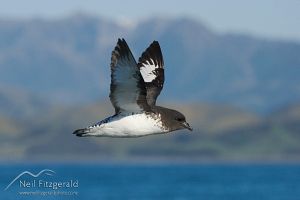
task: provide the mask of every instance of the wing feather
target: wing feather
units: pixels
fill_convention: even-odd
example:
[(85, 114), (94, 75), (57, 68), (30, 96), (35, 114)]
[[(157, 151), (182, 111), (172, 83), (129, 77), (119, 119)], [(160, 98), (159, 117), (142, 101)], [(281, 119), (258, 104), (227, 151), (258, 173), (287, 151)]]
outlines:
[(146, 96), (147, 94), (144, 81), (138, 68), (135, 60), (125, 40), (118, 39), (117, 45), (112, 53), (111, 62), (111, 76), (110, 95), (110, 99), (112, 103), (115, 108), (115, 113), (126, 112), (139, 112), (143, 110), (149, 110), (149, 106), (147, 103)]

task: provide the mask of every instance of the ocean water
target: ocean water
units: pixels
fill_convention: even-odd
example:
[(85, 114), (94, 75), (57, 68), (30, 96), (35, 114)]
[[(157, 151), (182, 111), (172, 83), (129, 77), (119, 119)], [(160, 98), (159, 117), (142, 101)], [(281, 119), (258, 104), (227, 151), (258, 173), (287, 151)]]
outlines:
[[(0, 164), (0, 199), (6, 200), (15, 199), (85, 199), (89, 200), (116, 199), (160, 199), (164, 200), (171, 199), (178, 199), (231, 200), (300, 200), (300, 164), (187, 164), (183, 165), (179, 164), (79, 164), (43, 164)], [(28, 174), (24, 174), (17, 179), (7, 188), (8, 185), (24, 171), (31, 172), (34, 176), (41, 172), (38, 177), (34, 177)]]

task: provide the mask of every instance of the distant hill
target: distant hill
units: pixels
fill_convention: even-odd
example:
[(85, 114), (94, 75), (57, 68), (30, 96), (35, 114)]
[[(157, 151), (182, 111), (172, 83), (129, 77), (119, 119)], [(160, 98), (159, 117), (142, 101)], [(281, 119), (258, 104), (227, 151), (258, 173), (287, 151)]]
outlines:
[(85, 103), (107, 98), (110, 78), (109, 69), (110, 55), (118, 37), (125, 37), (137, 59), (145, 48), (154, 40), (159, 40), (163, 51), (166, 67), (166, 80), (165, 89), (162, 93), (161, 99), (191, 102), (210, 102), (234, 105), (249, 110), (259, 112), (266, 112), (300, 100), (299, 78), (300, 54), (300, 44), (281, 41), (269, 41), (265, 39), (233, 34), (221, 35), (216, 33), (197, 21), (187, 18), (170, 19), (154, 18), (139, 22), (136, 26), (125, 26), (110, 20), (81, 15), (76, 15), (64, 19), (56, 20), (33, 19), (29, 20), (0, 20), (0, 83), (2, 87), (13, 88), (43, 97), (49, 102), (64, 103)]
[(74, 129), (85, 127), (111, 114), (113, 110), (109, 103), (97, 104), (79, 107), (53, 107), (46, 112), (42, 109), (34, 116), (15, 120), (4, 115), (0, 115), (0, 161), (25, 160), (48, 161), (52, 160), (71, 161), (89, 160), (98, 161), (104, 160), (123, 161), (135, 160), (139, 161), (164, 160), (178, 160), (201, 161), (210, 160), (217, 161), (242, 160), (253, 161), (300, 160), (300, 136), (299, 132), (300, 112), (300, 104), (285, 108), (268, 116), (262, 117), (234, 107), (214, 104), (190, 104), (182, 105), (169, 103), (170, 108), (176, 108), (183, 112), (194, 129), (194, 132), (184, 131), (171, 133), (163, 135), (150, 136), (139, 138), (79, 138), (71, 134)]
[(51, 105), (47, 99), (27, 91), (24, 91), (19, 88), (5, 87), (1, 87), (0, 85), (0, 115), (2, 115), (12, 119), (16, 120), (35, 117), (36, 115), (43, 114), (39, 112), (47, 112), (49, 108), (50, 109), (51, 109), (50, 105)]

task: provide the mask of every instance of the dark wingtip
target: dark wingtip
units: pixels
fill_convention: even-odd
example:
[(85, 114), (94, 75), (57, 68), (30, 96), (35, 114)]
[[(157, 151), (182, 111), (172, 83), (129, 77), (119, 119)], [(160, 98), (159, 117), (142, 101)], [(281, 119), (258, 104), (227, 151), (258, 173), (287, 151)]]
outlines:
[(154, 40), (150, 46), (153, 45), (159, 46), (160, 48), (159, 42), (155, 40)]
[(124, 56), (128, 56), (131, 55), (133, 57), (129, 47), (127, 43), (124, 38), (118, 38), (117, 44), (114, 49), (112, 53), (112, 56), (111, 63), (115, 64), (117, 58), (118, 59), (120, 57)]
[(155, 63), (155, 64), (158, 65), (159, 65), (160, 68), (163, 68), (164, 64), (164, 62), (161, 49), (158, 41), (154, 40), (145, 51), (144, 51), (139, 59), (139, 61), (138, 66), (141, 67), (143, 62), (150, 61), (152, 58)]
[(118, 38), (118, 39), (117, 43), (120, 44), (127, 44), (127, 43), (124, 38)]
[(160, 45), (158, 41), (154, 40), (149, 46), (149, 47), (145, 50), (152, 54), (160, 54), (161, 50)]
[(118, 42), (117, 40), (118, 43), (125, 41), (124, 38), (118, 38)]

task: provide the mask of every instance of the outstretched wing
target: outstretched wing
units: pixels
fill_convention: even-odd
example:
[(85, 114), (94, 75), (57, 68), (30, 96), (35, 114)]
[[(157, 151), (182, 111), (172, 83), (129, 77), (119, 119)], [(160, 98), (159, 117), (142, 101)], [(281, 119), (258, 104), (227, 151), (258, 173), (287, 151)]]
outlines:
[(158, 42), (157, 41), (153, 41), (151, 45), (144, 51), (142, 55), (139, 59), (138, 67), (141, 73), (145, 83), (147, 91), (147, 100), (148, 104), (152, 106), (156, 104), (156, 100), (161, 91), (163, 87), (164, 81), (164, 63), (162, 54), (160, 46)]
[(115, 113), (126, 112), (139, 112), (142, 110), (149, 110), (149, 105), (147, 104), (146, 95), (147, 95), (144, 81), (138, 68), (135, 60), (125, 40), (118, 39), (117, 45), (112, 53), (111, 62), (111, 76), (110, 95), (110, 99), (115, 109)]

